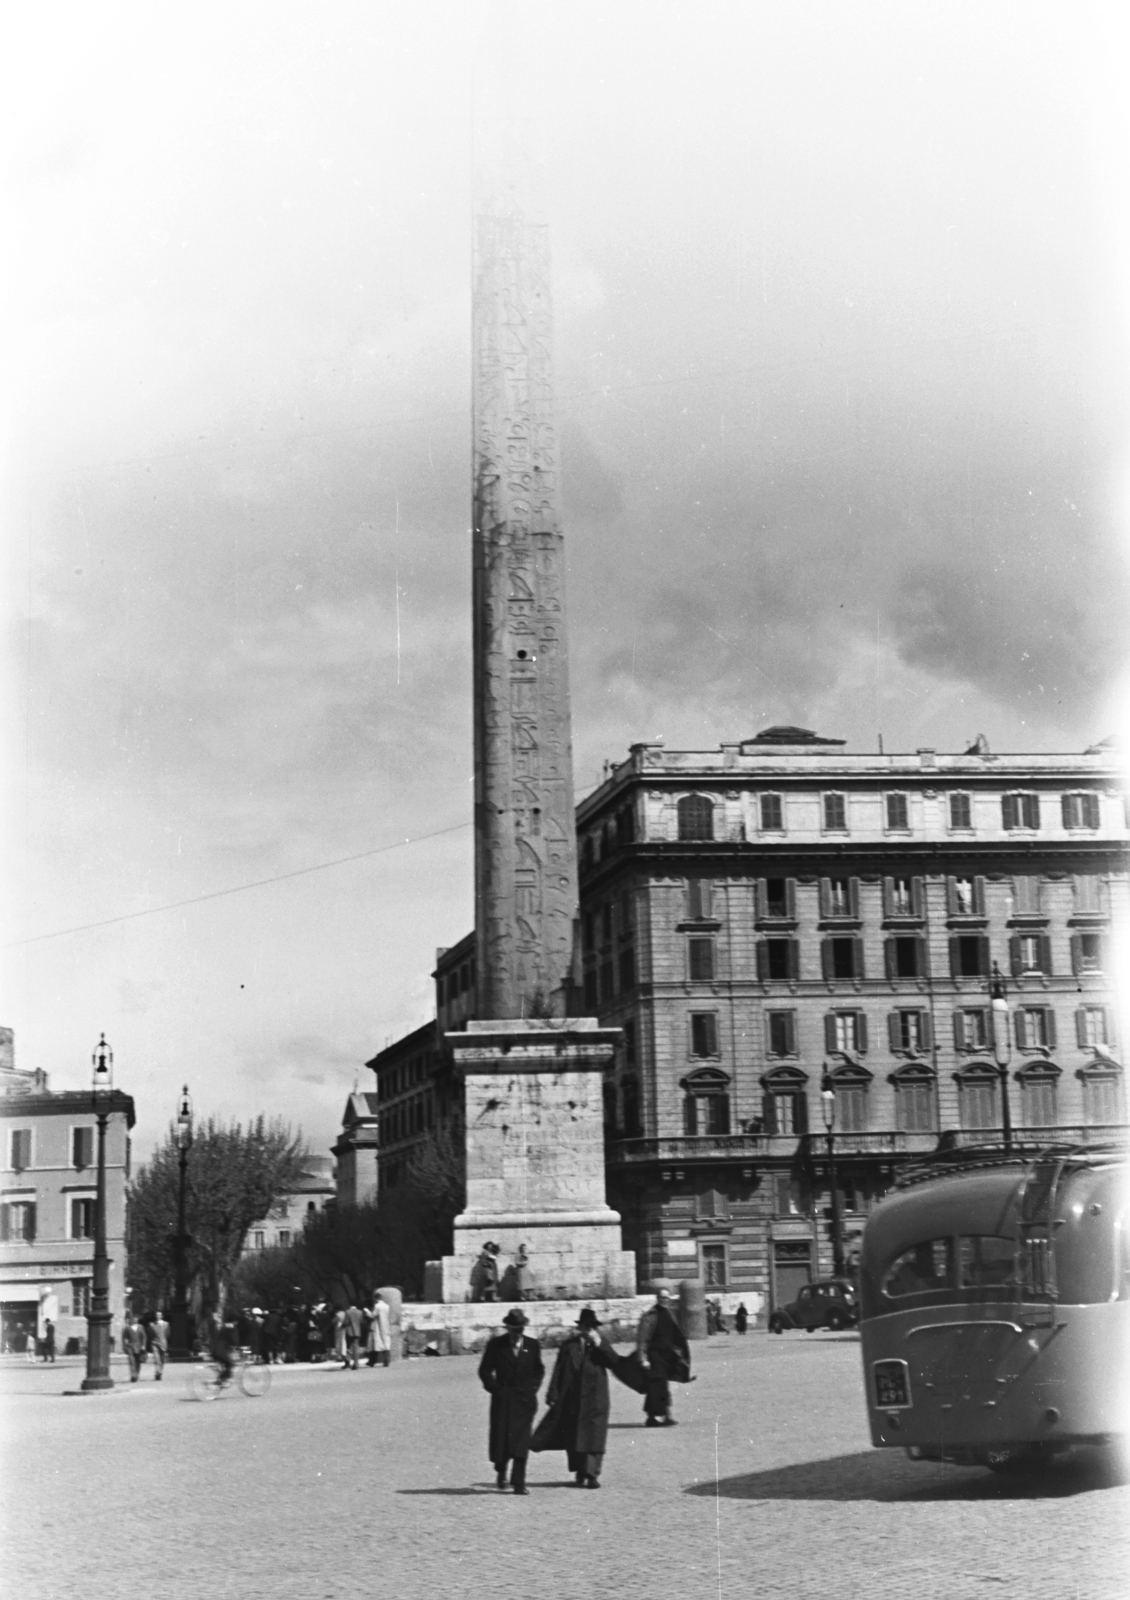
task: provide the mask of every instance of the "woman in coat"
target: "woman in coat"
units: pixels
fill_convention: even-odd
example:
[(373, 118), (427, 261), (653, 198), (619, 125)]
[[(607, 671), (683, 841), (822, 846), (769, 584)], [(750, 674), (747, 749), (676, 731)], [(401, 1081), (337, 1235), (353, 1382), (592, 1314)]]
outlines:
[(378, 1364), (389, 1367), (391, 1356), (390, 1321), (389, 1307), (379, 1293), (374, 1296), (370, 1316), (367, 1343), (368, 1366), (371, 1368)]
[(544, 1376), (544, 1370), (539, 1341), (524, 1335), (523, 1330), (528, 1323), (526, 1314), (515, 1306), (503, 1320), (507, 1333), (488, 1341), (478, 1371), (479, 1379), (490, 1395), (489, 1456), (496, 1471), (497, 1488), (505, 1489), (508, 1464), (513, 1461), (511, 1484), (514, 1494), (529, 1494), (525, 1482), (527, 1461), (534, 1418), (537, 1408), (537, 1394)]
[(578, 1486), (597, 1490), (605, 1452), (610, 1408), (608, 1372), (616, 1360), (615, 1352), (598, 1331), (600, 1324), (593, 1309), (585, 1307), (580, 1314), (576, 1332), (560, 1348), (546, 1397), (549, 1409), (533, 1435), (533, 1450), (564, 1449)]

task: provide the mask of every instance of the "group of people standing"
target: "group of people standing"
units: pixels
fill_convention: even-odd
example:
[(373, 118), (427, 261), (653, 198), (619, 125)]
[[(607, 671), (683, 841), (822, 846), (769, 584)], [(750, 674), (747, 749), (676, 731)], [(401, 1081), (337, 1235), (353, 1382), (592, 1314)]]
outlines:
[(526, 1244), (519, 1245), (514, 1260), (500, 1273), (499, 1262), (501, 1248), (496, 1242), (486, 1241), (472, 1269), (471, 1284), (471, 1299), (475, 1302), (522, 1302), (533, 1298), (534, 1286)]
[(688, 1343), (671, 1310), (669, 1286), (656, 1285), (656, 1302), (640, 1319), (634, 1356), (620, 1357), (603, 1333), (595, 1311), (587, 1307), (581, 1310), (574, 1333), (560, 1346), (546, 1395), (547, 1412), (534, 1428), (539, 1392), (545, 1373), (539, 1341), (524, 1334), (529, 1318), (516, 1306), (502, 1319), (507, 1331), (488, 1342), (479, 1367), (479, 1379), (491, 1397), (488, 1452), (500, 1491), (509, 1486), (515, 1494), (527, 1495), (526, 1472), (530, 1451), (564, 1450), (577, 1487), (600, 1489), (610, 1411), (609, 1372), (643, 1394), (646, 1426), (672, 1426), (670, 1381), (690, 1381)]
[(127, 1358), (131, 1382), (139, 1382), (141, 1367), (150, 1355), (154, 1360), (154, 1381), (161, 1381), (168, 1353), (170, 1328), (161, 1308), (143, 1318), (132, 1312), (127, 1314), (123, 1328), (123, 1348)]

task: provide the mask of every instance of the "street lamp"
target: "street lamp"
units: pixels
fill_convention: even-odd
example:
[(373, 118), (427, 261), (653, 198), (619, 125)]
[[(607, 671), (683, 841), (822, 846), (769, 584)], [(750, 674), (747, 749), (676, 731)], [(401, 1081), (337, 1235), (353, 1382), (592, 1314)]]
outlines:
[(191, 1360), (188, 1324), (187, 1287), (186, 1179), (188, 1155), (193, 1142), (193, 1108), (187, 1085), (184, 1085), (178, 1104), (176, 1123), (176, 1139), (178, 1151), (179, 1174), (178, 1225), (174, 1242), (175, 1274), (174, 1299), (170, 1317), (170, 1360)]
[(1012, 1150), (1012, 1132), (1008, 1080), (1008, 1069), (1011, 1059), (1011, 1038), (1010, 1017), (1006, 997), (1006, 986), (998, 964), (994, 962), (990, 986), (993, 1056), (998, 1069), (1001, 1091), (1003, 1144), (1007, 1152)]
[(834, 1276), (841, 1277), (845, 1275), (838, 1190), (836, 1176), (834, 1144), (835, 1098), (830, 1077), (825, 1073), (821, 1091), (822, 1113), (826, 1131), (831, 1200), (831, 1223)]
[(95, 1208), (95, 1232), (91, 1304), (88, 1312), (87, 1367), (81, 1388), (85, 1393), (111, 1389), (114, 1385), (109, 1371), (111, 1312), (109, 1306), (109, 1263), (106, 1244), (105, 1136), (112, 1105), (113, 1083), (113, 1053), (102, 1034), (93, 1054), (93, 1107), (97, 1121), (97, 1182)]

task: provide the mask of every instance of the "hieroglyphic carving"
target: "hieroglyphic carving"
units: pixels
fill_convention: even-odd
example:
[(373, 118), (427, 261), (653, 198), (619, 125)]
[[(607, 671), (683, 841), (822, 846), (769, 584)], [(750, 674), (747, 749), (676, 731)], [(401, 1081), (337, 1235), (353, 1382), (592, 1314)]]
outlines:
[(550, 284), (547, 229), (512, 215), (485, 214), (476, 219), (473, 303), (474, 375), (474, 601), (476, 868), (479, 1010), (483, 1019), (565, 1012), (577, 894), (570, 717), (563, 581), (563, 544), (558, 515), (558, 464), (552, 381)]

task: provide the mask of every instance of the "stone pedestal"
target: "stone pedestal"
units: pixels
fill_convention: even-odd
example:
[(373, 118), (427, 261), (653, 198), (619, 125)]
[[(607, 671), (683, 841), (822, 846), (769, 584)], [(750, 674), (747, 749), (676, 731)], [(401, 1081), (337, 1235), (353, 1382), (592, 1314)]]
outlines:
[(618, 1029), (602, 1029), (594, 1018), (470, 1021), (466, 1032), (445, 1035), (457, 1069), (465, 1079), (467, 1178), (467, 1209), (455, 1219), (454, 1254), (442, 1261), (442, 1297), (448, 1304), (471, 1300), (473, 1267), (487, 1241), (498, 1243), (500, 1276), (525, 1245), (535, 1300), (578, 1300), (627, 1296), (635, 1294), (635, 1257), (621, 1248), (620, 1215), (607, 1206), (605, 1196), (602, 1081), (620, 1036)]

